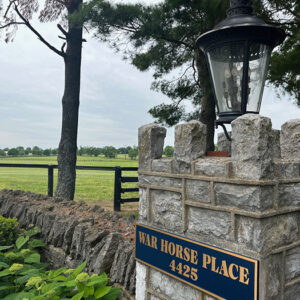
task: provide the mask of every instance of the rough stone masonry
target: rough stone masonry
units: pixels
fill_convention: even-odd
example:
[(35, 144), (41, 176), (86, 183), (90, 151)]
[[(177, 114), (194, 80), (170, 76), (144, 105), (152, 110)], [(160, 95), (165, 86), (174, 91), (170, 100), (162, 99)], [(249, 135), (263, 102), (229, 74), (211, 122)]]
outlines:
[[(281, 132), (273, 130), (270, 118), (249, 114), (238, 118), (232, 124), (232, 158), (205, 158), (206, 127), (198, 121), (192, 121), (175, 127), (175, 144), (174, 159), (162, 158), (163, 140), (167, 132), (156, 124), (143, 125), (139, 130), (139, 153), (141, 161), (139, 170), (140, 210), (139, 223), (154, 227), (259, 260), (260, 264), (259, 285), (259, 299), (300, 300), (300, 120), (293, 120), (283, 124)], [(137, 262), (136, 300), (211, 300), (216, 299), (150, 267)]]
[[(132, 294), (135, 292), (135, 270), (134, 247), (133, 243), (134, 235), (134, 225), (128, 220), (122, 218), (117, 213), (109, 212), (98, 206), (90, 206), (83, 202), (67, 201), (61, 198), (53, 198), (43, 195), (34, 194), (29, 192), (2, 190), (0, 193), (0, 215), (7, 217), (16, 217), (21, 227), (26, 228), (33, 225), (41, 228), (41, 237), (46, 245), (43, 255), (44, 259), (55, 269), (65, 266), (73, 269), (87, 259), (87, 265), (85, 271), (92, 273), (100, 273), (104, 271), (109, 275), (111, 283), (119, 284)], [(122, 299), (125, 299), (126, 291)], [(131, 298), (128, 292), (128, 298)]]

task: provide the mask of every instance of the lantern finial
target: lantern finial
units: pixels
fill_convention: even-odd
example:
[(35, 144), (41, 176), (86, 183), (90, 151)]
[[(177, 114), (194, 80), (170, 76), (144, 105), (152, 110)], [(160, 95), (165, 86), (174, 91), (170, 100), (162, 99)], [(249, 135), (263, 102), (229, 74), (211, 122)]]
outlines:
[(253, 11), (251, 5), (251, 1), (249, 0), (231, 0), (230, 3), (230, 7), (227, 11), (227, 17), (231, 17), (237, 15), (243, 14), (247, 14), (251, 15)]

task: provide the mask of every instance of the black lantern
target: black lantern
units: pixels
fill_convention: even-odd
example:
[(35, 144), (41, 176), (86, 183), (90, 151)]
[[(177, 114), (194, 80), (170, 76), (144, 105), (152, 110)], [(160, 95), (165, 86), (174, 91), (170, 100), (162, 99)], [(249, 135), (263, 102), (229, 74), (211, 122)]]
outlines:
[(252, 9), (249, 0), (230, 0), (230, 7), (227, 11), (227, 18), (218, 24), (214, 29), (203, 34), (197, 39), (196, 43), (198, 47), (205, 52), (207, 59), (215, 97), (218, 113), (218, 119), (215, 125), (221, 125), (225, 129), (223, 124), (230, 123), (239, 116), (248, 113), (259, 113), (270, 56), (273, 48), (283, 42), (285, 38), (285, 34), (283, 30), (277, 27), (267, 24), (262, 20), (252, 15)]

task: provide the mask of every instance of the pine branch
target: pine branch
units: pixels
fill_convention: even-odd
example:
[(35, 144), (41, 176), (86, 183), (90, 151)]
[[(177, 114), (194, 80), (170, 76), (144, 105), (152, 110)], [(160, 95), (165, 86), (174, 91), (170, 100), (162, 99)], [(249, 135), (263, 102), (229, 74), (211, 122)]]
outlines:
[(57, 54), (65, 58), (65, 53), (64, 53), (53, 46), (43, 38), (43, 37), (30, 23), (20, 12), (18, 9), (17, 5), (15, 5), (15, 8), (14, 8), (19, 17), (23, 20), (24, 24), (37, 36), (42, 43), (43, 43), (50, 49)]
[(23, 22), (12, 22), (8, 23), (2, 26), (0, 26), (0, 29), (3, 29), (12, 25), (25, 25), (25, 23)]

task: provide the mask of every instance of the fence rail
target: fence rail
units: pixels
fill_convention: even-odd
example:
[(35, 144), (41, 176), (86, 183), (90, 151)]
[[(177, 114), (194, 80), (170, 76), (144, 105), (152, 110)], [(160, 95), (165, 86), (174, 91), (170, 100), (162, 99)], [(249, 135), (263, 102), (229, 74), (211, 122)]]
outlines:
[[(121, 211), (121, 204), (132, 202), (138, 202), (140, 198), (128, 198), (122, 199), (121, 195), (125, 193), (136, 192), (140, 189), (136, 188), (122, 188), (122, 183), (132, 182), (138, 182), (138, 177), (122, 177), (122, 171), (136, 171), (139, 169), (135, 167), (118, 167), (120, 166), (112, 167), (108, 167), (86, 166), (76, 166), (76, 170), (87, 170), (110, 171), (115, 171), (114, 201), (114, 211)], [(12, 164), (0, 163), (0, 167), (28, 168), (41, 168), (48, 169), (48, 196), (53, 197), (54, 175), (54, 169), (57, 169), (59, 167), (56, 165), (40, 164)]]

